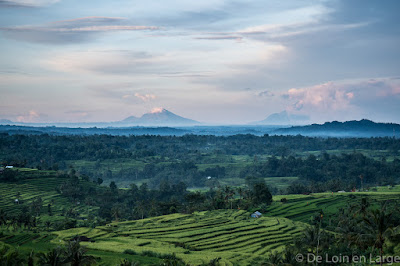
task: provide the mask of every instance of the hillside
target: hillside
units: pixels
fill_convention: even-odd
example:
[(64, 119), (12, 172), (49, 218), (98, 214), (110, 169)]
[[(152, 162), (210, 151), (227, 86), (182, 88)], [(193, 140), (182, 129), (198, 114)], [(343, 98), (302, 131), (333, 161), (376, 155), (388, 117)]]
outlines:
[(195, 125), (200, 124), (199, 122), (179, 116), (165, 109), (161, 108), (156, 108), (149, 113), (143, 114), (140, 118), (133, 116), (131, 116), (117, 123), (125, 124), (144, 125), (160, 126), (164, 125), (181, 126)]
[(364, 119), (359, 121), (351, 121), (341, 122), (335, 121), (331, 122), (327, 122), (323, 124), (314, 124), (306, 126), (295, 126), (288, 128), (283, 128), (273, 131), (272, 134), (293, 135), (315, 136), (330, 137), (391, 137), (396, 136), (398, 139), (400, 135), (400, 125), (391, 123), (376, 123), (372, 121)]
[(299, 235), (305, 225), (299, 222), (294, 222), (284, 218), (271, 218), (267, 217), (256, 219), (250, 218), (248, 212), (235, 210), (202, 212), (191, 214), (174, 214), (136, 221), (113, 223), (109, 226), (98, 227), (94, 229), (81, 228), (55, 232), (58, 236), (55, 240), (60, 239), (64, 241), (76, 235), (84, 235), (89, 237), (95, 242), (87, 243), (88, 248), (115, 252), (119, 252), (130, 249), (139, 253), (145, 251), (168, 254), (175, 253), (178, 257), (191, 264), (198, 265), (219, 257), (223, 258), (220, 262), (227, 265), (238, 264), (242, 265), (249, 263), (258, 256), (262, 256), (291, 242), (294, 236)]
[(270, 115), (265, 119), (256, 123), (256, 124), (263, 125), (290, 125), (290, 119), (288, 113), (285, 111), (278, 113), (274, 113)]
[[(58, 221), (62, 227), (61, 222), (64, 218), (63, 217), (68, 210), (74, 213), (73, 218), (82, 222), (93, 212), (98, 210), (88, 206), (83, 202), (71, 202), (67, 197), (62, 195), (59, 191), (60, 187), (70, 179), (68, 176), (58, 174), (56, 171), (45, 171), (27, 168), (19, 168), (14, 171), (18, 172), (15, 181), (8, 182), (0, 181), (0, 209), (4, 211), (9, 215), (20, 215), (33, 206), (35, 201), (40, 197), (40, 205), (37, 210), (45, 221), (51, 221), (55, 227)], [(80, 184), (86, 189), (91, 189), (96, 185), (91, 182), (80, 179)], [(15, 202), (18, 198), (18, 204)]]
[[(18, 248), (22, 254), (29, 254), (33, 248), (36, 252), (46, 252), (52, 248), (62, 245), (77, 237), (84, 239), (81, 245), (88, 248), (88, 254), (94, 256), (99, 264), (116, 265), (124, 259), (133, 260), (141, 263), (141, 265), (158, 264), (163, 258), (175, 256), (192, 265), (199, 265), (219, 258), (221, 265), (250, 265), (257, 264), (274, 251), (280, 251), (313, 224), (314, 218), (319, 213), (324, 212), (324, 224), (329, 227), (332, 221), (336, 220), (338, 211), (346, 206), (360, 202), (362, 198), (368, 198), (375, 207), (385, 200), (399, 201), (400, 195), (400, 187), (389, 188), (380, 188), (375, 192), (353, 193), (319, 193), (308, 195), (284, 195), (276, 196), (261, 218), (250, 218), (251, 210), (228, 209), (196, 212), (189, 214), (177, 213), (149, 218), (108, 223), (103, 225), (93, 226), (93, 216), (96, 210), (83, 202), (72, 202), (58, 192), (56, 188), (66, 181), (67, 177), (57, 176), (56, 172), (24, 169), (17, 169), (24, 176), (14, 182), (0, 183), (0, 190), (2, 197), (0, 201), (0, 209), (9, 214), (21, 215), (24, 208), (31, 206), (37, 197), (42, 197), (40, 216), (35, 227), (20, 227), (1, 225), (0, 248), (3, 244)], [(72, 208), (77, 214), (78, 224), (69, 229), (63, 230), (56, 228), (56, 224), (70, 219), (65, 211)], [(81, 185), (90, 189), (94, 183), (80, 180)], [(20, 204), (13, 203), (18, 194)], [(52, 214), (48, 213), (48, 204), (51, 204)]]

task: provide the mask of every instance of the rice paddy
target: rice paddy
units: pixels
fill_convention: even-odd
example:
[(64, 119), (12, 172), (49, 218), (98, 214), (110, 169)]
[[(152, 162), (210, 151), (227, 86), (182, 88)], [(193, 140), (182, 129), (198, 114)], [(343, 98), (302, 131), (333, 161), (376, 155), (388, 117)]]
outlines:
[[(90, 249), (89, 254), (99, 257), (104, 265), (117, 265), (123, 258), (132, 259), (145, 265), (157, 262), (160, 258), (155, 258), (152, 254), (174, 254), (193, 266), (208, 262), (213, 259), (222, 258), (219, 262), (223, 265), (250, 265), (256, 260), (261, 260), (271, 252), (281, 250), (286, 245), (292, 243), (294, 237), (299, 236), (312, 219), (315, 214), (323, 211), (328, 221), (341, 208), (349, 204), (360, 201), (361, 197), (367, 197), (374, 203), (384, 200), (400, 200), (400, 194), (398, 187), (393, 188), (377, 188), (377, 192), (351, 193), (320, 193), (308, 195), (284, 195), (274, 196), (274, 202), (264, 211), (261, 218), (250, 218), (250, 212), (243, 210), (220, 210), (197, 212), (190, 214), (173, 214), (139, 220), (116, 222), (93, 228), (82, 227), (59, 231), (40, 232), (25, 229), (13, 230), (1, 226), (0, 241), (18, 248), (23, 252), (29, 253), (33, 249), (37, 251), (46, 251), (77, 236), (87, 236), (90, 240), (81, 243)], [(37, 195), (43, 198), (43, 209), (50, 203), (54, 206), (52, 219), (62, 219), (62, 207), (84, 208), (84, 206), (76, 206), (56, 192), (56, 188), (65, 181), (62, 177), (57, 176), (55, 172), (49, 172), (39, 178), (34, 171), (25, 171), (33, 177), (16, 183), (0, 183), (0, 208), (13, 215), (21, 211), (23, 205), (29, 204)], [(41, 218), (43, 222), (50, 218), (43, 211)], [(17, 197), (24, 203), (19, 205), (14, 202)], [(130, 250), (136, 254), (128, 254)], [(150, 257), (142, 255), (148, 253)], [(287, 199), (282, 202), (283, 197)]]
[(227, 265), (241, 265), (249, 263), (254, 259), (273, 250), (278, 250), (286, 244), (291, 242), (294, 236), (299, 235), (306, 225), (300, 222), (294, 222), (286, 218), (266, 217), (255, 219), (250, 217), (248, 212), (241, 210), (218, 210), (216, 211), (199, 212), (192, 214), (175, 214), (135, 221), (115, 223), (93, 229), (84, 229), (80, 228), (56, 232), (57, 238), (53, 240), (56, 244), (59, 240), (65, 241), (77, 235), (84, 235), (90, 238), (92, 242), (84, 243), (91, 249), (103, 250), (121, 253), (125, 250), (129, 249), (139, 252), (148, 251), (167, 254), (174, 253), (189, 263), (197, 265), (215, 258), (221, 257), (221, 262)]

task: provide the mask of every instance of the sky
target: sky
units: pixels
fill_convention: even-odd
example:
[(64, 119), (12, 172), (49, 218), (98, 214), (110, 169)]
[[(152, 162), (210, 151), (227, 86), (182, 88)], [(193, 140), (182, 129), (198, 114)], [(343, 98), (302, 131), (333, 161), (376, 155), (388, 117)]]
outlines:
[(379, 122), (400, 122), (400, 1), (394, 0), (267, 0), (206, 0), (198, 1), (176, 0), (151, 0), (147, 1), (127, 0), (0, 0), (0, 118), (23, 122), (85, 122), (118, 121), (132, 115), (139, 116), (157, 108), (164, 108), (176, 114), (208, 124), (243, 124), (262, 120), (274, 113), (286, 111), (294, 124), (320, 123), (335, 120), (339, 121), (369, 119)]

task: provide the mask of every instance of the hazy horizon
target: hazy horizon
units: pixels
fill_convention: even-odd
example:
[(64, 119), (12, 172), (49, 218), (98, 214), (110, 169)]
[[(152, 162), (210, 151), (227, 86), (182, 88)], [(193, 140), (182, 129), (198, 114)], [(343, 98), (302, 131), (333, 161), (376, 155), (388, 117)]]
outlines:
[(356, 0), (318, 1), (314, 0), (270, 1), (253, 0), (242, 3), (231, 0), (207, 0), (196, 3), (180, 0), (141, 2), (123, 0), (109, 1), (100, 0), (93, 3), (74, 0), (0, 0), (0, 118), (29, 123), (104, 122), (120, 121), (130, 116), (140, 116), (158, 108), (164, 108), (180, 116), (211, 125), (242, 125), (262, 120), (274, 113), (287, 112), (294, 124), (305, 124), (366, 119), (381, 122), (400, 123), (400, 38), (399, 18), (400, 1)]

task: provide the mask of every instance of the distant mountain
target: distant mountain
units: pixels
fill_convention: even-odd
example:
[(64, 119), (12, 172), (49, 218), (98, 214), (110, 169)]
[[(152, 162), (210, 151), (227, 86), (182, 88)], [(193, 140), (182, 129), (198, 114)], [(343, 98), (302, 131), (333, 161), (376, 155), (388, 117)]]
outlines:
[(283, 111), (279, 113), (274, 113), (270, 115), (265, 119), (264, 120), (253, 123), (251, 124), (260, 125), (305, 125), (310, 118), (308, 116), (291, 114), (287, 113), (287, 111)]
[(6, 119), (0, 119), (0, 124), (5, 125), (14, 124), (14, 122), (10, 120)]
[(0, 119), (0, 125), (18, 125), (40, 127), (52, 126), (63, 127), (84, 127), (82, 128), (99, 127), (103, 128), (112, 127), (121, 127), (144, 126), (160, 127), (171, 126), (187, 126), (200, 125), (200, 123), (194, 120), (188, 119), (175, 114), (163, 108), (155, 108), (149, 113), (144, 114), (140, 117), (130, 116), (125, 119), (121, 121), (109, 122), (60, 122), (34, 123), (14, 122), (10, 120), (4, 119)]
[(0, 133), (7, 133), (11, 135), (15, 134), (24, 135), (38, 135), (42, 134), (57, 135), (115, 135), (123, 136), (136, 135), (149, 135), (172, 136), (181, 136), (187, 134), (193, 134), (190, 129), (181, 129), (169, 127), (142, 127), (138, 126), (132, 127), (113, 127), (101, 128), (95, 127), (85, 128), (81, 127), (77, 128), (70, 127), (42, 126), (31, 126), (9, 125), (0, 125)]
[(256, 124), (271, 125), (288, 125), (290, 124), (290, 120), (288, 115), (286, 111), (285, 111), (278, 113), (274, 113), (270, 115), (265, 119), (256, 123)]
[(119, 122), (122, 123), (140, 125), (152, 125), (154, 126), (165, 125), (184, 126), (201, 124), (194, 120), (188, 119), (175, 114), (165, 109), (161, 108), (155, 108), (149, 113), (144, 114), (140, 118), (133, 116), (131, 116)]
[(120, 122), (135, 123), (141, 118), (139, 118), (134, 116), (130, 116), (121, 121)]
[(400, 135), (400, 125), (392, 123), (376, 123), (369, 120), (364, 119), (359, 121), (351, 121), (341, 122), (335, 121), (331, 122), (327, 122), (323, 124), (314, 124), (306, 126), (295, 126), (288, 128), (283, 128), (273, 131), (273, 134), (292, 135), (296, 135), (298, 134), (306, 136), (341, 137), (391, 137), (395, 136), (398, 138)]

